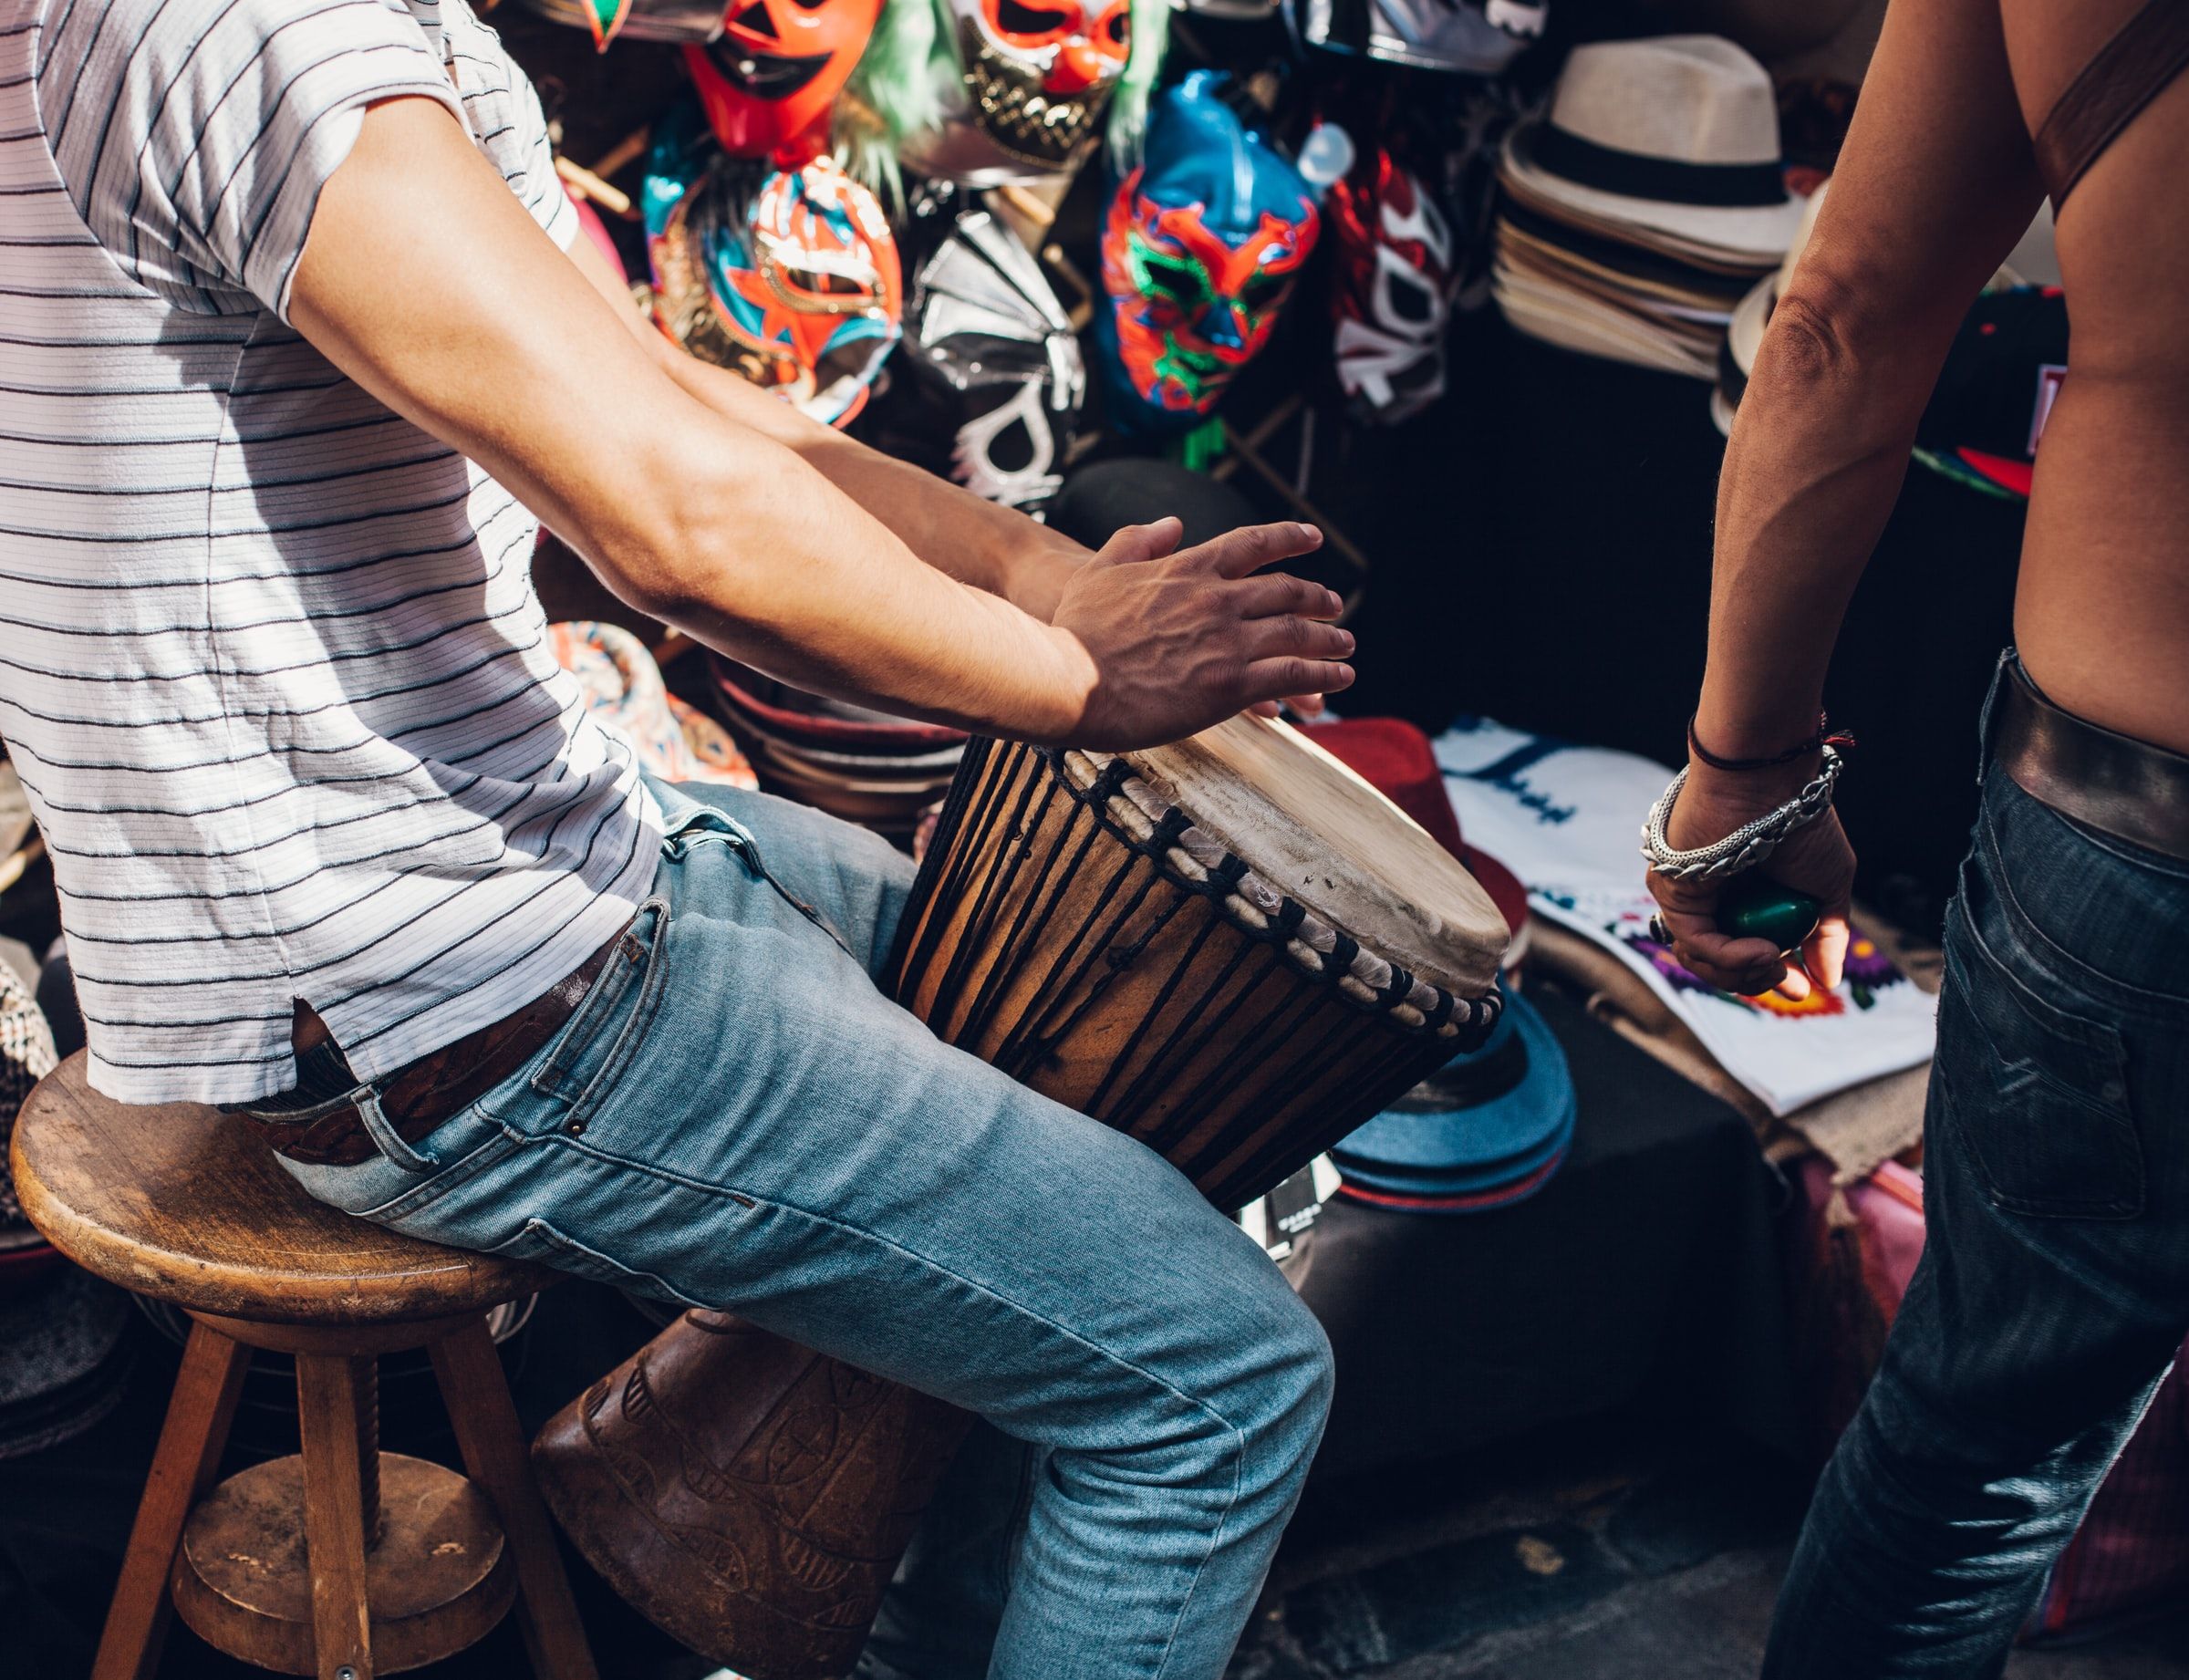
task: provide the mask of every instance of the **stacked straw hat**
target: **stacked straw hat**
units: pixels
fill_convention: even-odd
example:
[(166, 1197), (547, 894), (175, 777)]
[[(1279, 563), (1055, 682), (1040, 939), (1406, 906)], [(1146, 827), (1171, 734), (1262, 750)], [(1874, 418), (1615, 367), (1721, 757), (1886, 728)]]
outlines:
[(1777, 268), (1795, 236), (1802, 208), (1786, 184), (1772, 84), (1761, 66), (1737, 45), (1715, 36), (1687, 35), (1587, 45), (1573, 50), (1545, 116), (1518, 124), (1506, 141), (1499, 169), (1503, 198), (1495, 228), (1492, 290), (1508, 319), (1521, 332), (1562, 347), (1707, 380), (1717, 377), (1718, 352), (1736, 306), (1758, 279)]
[(719, 708), (760, 774), (763, 787), (873, 829), (894, 840), (909, 841), (923, 811), (947, 793), (968, 738), (959, 730), (902, 719), (808, 693), (716, 654), (712, 672)]

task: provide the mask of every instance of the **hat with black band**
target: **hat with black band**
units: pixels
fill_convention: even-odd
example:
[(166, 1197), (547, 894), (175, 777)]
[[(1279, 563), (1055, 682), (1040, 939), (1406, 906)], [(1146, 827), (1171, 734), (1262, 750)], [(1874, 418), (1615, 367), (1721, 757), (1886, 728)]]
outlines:
[(1548, 122), (1531, 129), (1524, 144), (1537, 164), (1576, 183), (1631, 198), (1655, 200), (1670, 203), (1734, 207), (1782, 204), (1788, 195), (1783, 171), (1778, 162), (1741, 163), (1691, 162), (1634, 152), (1596, 143)]
[(1546, 117), (1518, 125), (1507, 140), (1500, 173), (1508, 189), (1522, 204), (1612, 236), (1755, 273), (1775, 265), (1793, 238), (1801, 208), (1785, 186), (1773, 88), (1764, 67), (1735, 44), (1716, 36), (1695, 35), (1586, 44), (1569, 56)]

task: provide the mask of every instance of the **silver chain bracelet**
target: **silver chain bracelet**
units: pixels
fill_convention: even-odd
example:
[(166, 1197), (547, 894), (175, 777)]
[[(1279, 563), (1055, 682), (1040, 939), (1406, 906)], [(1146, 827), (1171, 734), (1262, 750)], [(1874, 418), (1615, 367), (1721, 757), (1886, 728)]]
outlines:
[(1642, 830), (1641, 850), (1651, 872), (1673, 878), (1705, 881), (1727, 878), (1758, 865), (1792, 834), (1821, 816), (1830, 806), (1843, 760), (1830, 744), (1822, 746), (1820, 773), (1789, 801), (1708, 845), (1685, 850), (1671, 847), (1665, 829), (1689, 772), (1684, 767), (1655, 802)]

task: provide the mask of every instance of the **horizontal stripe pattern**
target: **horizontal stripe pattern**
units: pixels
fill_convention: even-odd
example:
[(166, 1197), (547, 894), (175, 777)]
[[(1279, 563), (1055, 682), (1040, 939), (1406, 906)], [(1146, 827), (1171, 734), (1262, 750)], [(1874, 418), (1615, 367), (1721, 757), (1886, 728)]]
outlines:
[(599, 729), (552, 656), (528, 570), (537, 522), (483, 472), (348, 381), (286, 323), (287, 294), (319, 190), (348, 151), (368, 100), (410, 92), (442, 101), (558, 244), (576, 233), (533, 89), (460, 0), (0, 0), (0, 726), (52, 854), (97, 1087), (125, 1101), (249, 1101), (291, 1084), (293, 1001), (316, 1007), (367, 1077), (388, 1072), (532, 1001), (627, 919), (650, 882), (659, 822), (627, 748)]

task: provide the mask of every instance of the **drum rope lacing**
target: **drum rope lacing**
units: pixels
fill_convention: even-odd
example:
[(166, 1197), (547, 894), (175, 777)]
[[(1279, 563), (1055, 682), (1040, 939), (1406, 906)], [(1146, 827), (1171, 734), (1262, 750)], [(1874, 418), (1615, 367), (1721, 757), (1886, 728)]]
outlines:
[[(1269, 884), (1115, 755), (1073, 753), (974, 740), (903, 915), (888, 968), (893, 993), (945, 1040), (1042, 1090), (1041, 1069), (1075, 1081), (1068, 1104), (1164, 1155), (1217, 1204), (1229, 1208), (1269, 1188), (1345, 1128), (1347, 1104), (1375, 1099), (1362, 1118), (1458, 1053), (1477, 1049), (1501, 1013), (1499, 995), (1467, 1002), (1371, 952)], [(1129, 974), (1154, 993), (1105, 1018), (1103, 998)], [(1377, 1023), (1375, 1049), (1343, 1018)], [(1291, 981), (1273, 996), (1261, 989), (1281, 975)]]
[(1043, 753), (1061, 767), (1063, 783), (1074, 797), (1094, 806), (1114, 830), (1184, 887), (1211, 897), (1232, 923), (1250, 935), (1279, 945), (1298, 972), (1331, 982), (1344, 1000), (1364, 1010), (1380, 1010), (1400, 1026), (1476, 1045), (1488, 1036), (1501, 1012), (1502, 996), (1493, 986), (1481, 999), (1462, 999), (1368, 949), (1258, 876), (1220, 840), (1192, 824), (1190, 817), (1135, 773), (1125, 758), (1052, 749)]

